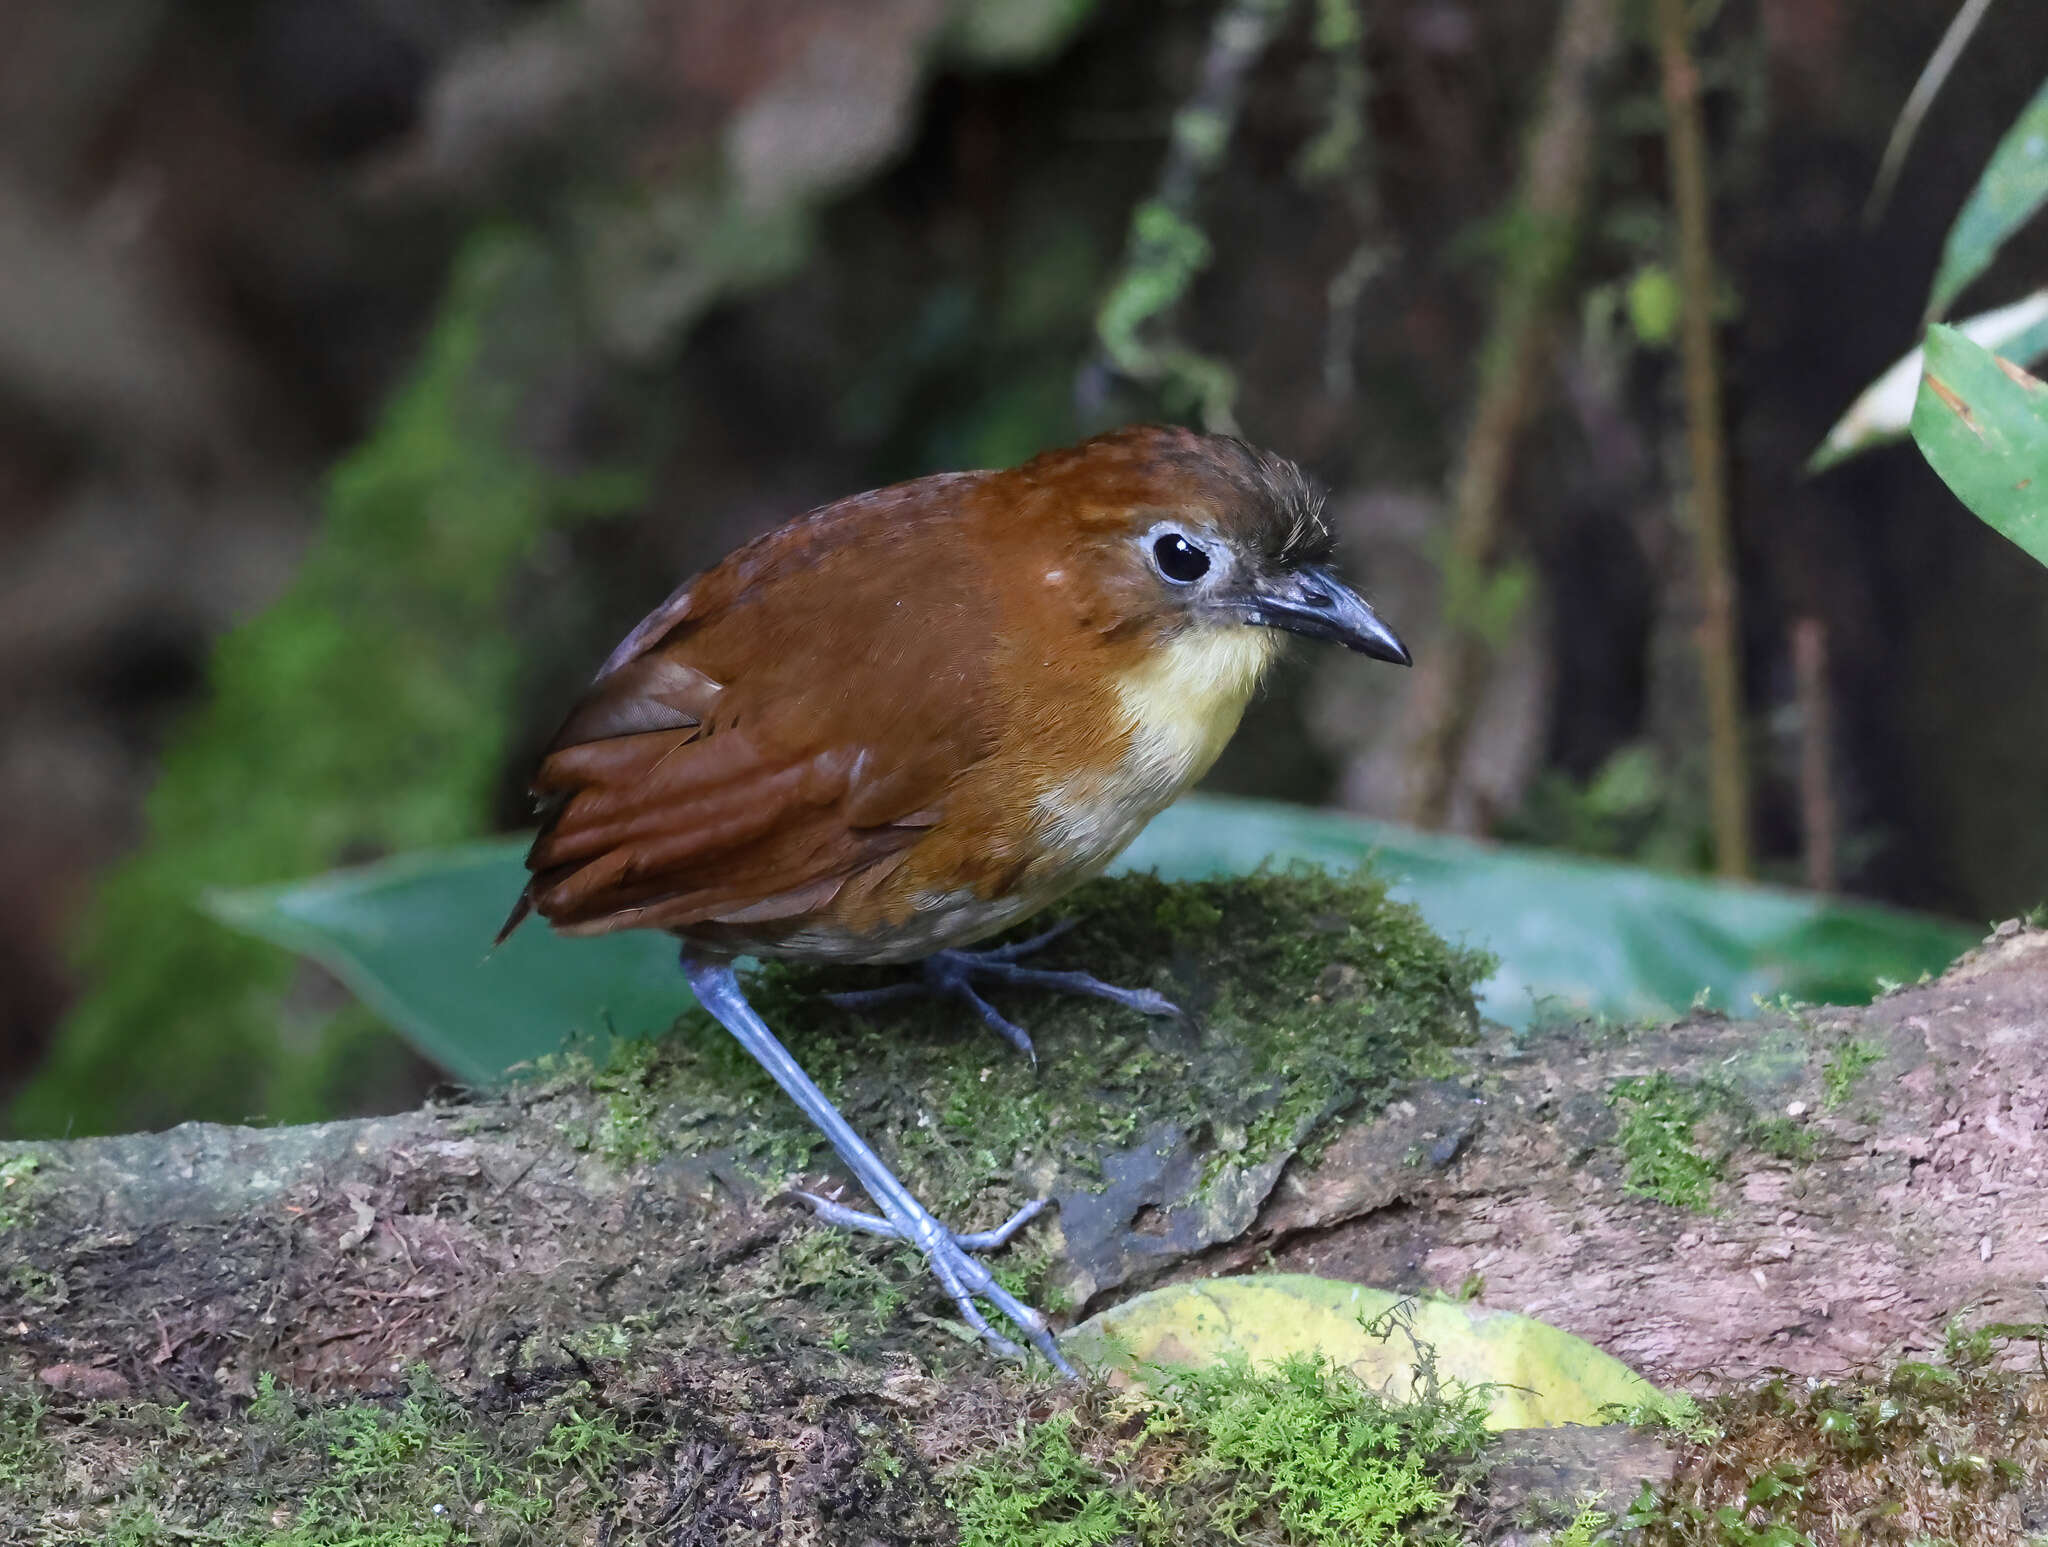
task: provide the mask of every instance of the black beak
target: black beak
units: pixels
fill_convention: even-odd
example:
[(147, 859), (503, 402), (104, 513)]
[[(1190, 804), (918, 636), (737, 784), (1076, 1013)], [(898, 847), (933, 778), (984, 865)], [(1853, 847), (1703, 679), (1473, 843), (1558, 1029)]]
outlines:
[(1304, 566), (1259, 583), (1242, 601), (1244, 620), (1254, 625), (1278, 628), (1307, 637), (1331, 641), (1368, 656), (1404, 666), (1412, 664), (1408, 650), (1357, 592), (1325, 566)]

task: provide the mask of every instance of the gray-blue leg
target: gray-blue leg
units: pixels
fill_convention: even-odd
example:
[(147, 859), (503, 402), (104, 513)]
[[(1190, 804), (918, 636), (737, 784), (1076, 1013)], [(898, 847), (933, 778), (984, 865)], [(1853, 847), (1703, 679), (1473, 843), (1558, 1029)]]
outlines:
[(825, 1135), (883, 1214), (879, 1219), (811, 1195), (802, 1195), (826, 1221), (904, 1240), (917, 1247), (964, 1318), (999, 1354), (1016, 1355), (1021, 1350), (991, 1326), (972, 1301), (978, 1294), (1016, 1325), (1054, 1366), (1070, 1377), (1075, 1372), (1059, 1351), (1043, 1316), (1002, 1288), (970, 1252), (1001, 1245), (1043, 1206), (1033, 1203), (993, 1231), (956, 1237), (916, 1200), (824, 1095), (745, 999), (730, 964), (693, 959), (686, 948), (681, 962), (698, 1001), (740, 1042)]
[(966, 1001), (991, 1028), (1036, 1063), (1035, 1049), (1027, 1032), (1001, 1014), (980, 995), (972, 980), (979, 978), (1101, 998), (1148, 1015), (1178, 1016), (1178, 1007), (1153, 990), (1124, 988), (1101, 981), (1086, 973), (1025, 967), (1016, 964), (1072, 927), (1068, 922), (1026, 940), (986, 950), (941, 950), (920, 961), (921, 980), (827, 996), (836, 1006), (858, 1009), (906, 998), (928, 995), (952, 996)]

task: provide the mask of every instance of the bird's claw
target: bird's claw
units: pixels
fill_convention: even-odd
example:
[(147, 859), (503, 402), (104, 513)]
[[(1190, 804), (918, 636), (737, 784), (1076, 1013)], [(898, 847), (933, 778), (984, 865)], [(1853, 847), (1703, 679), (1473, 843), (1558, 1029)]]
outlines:
[[(805, 1203), (821, 1221), (870, 1234), (915, 1242), (915, 1237), (884, 1217), (865, 1213), (818, 1194), (796, 1189), (788, 1195)], [(999, 1226), (985, 1231), (963, 1233), (947, 1231), (946, 1235), (963, 1250), (977, 1252), (999, 1250), (1024, 1226), (1042, 1211), (1049, 1200), (1041, 1198), (1024, 1204)]]
[(821, 1222), (909, 1243), (921, 1250), (932, 1272), (969, 1325), (993, 1351), (1005, 1358), (1022, 1358), (1022, 1348), (994, 1328), (973, 1302), (976, 1295), (985, 1299), (1021, 1331), (1061, 1374), (1071, 1377), (1076, 1373), (1059, 1351), (1044, 1315), (1007, 1292), (971, 1253), (1000, 1249), (1047, 1205), (1045, 1199), (1027, 1202), (998, 1227), (982, 1232), (954, 1233), (941, 1225), (927, 1212), (903, 1219), (864, 1213), (813, 1192), (797, 1191), (790, 1195), (806, 1203)]
[(987, 1025), (1036, 1064), (1035, 1048), (1028, 1033), (989, 1003), (974, 986), (976, 977), (1100, 998), (1150, 1016), (1180, 1016), (1180, 1008), (1155, 990), (1122, 988), (1102, 981), (1085, 972), (1026, 967), (1017, 964), (1074, 927), (1075, 920), (1066, 920), (1028, 939), (984, 950), (942, 950), (922, 959), (919, 979), (878, 988), (830, 994), (829, 1001), (842, 1008), (859, 1009), (916, 996), (939, 995), (964, 1000)]

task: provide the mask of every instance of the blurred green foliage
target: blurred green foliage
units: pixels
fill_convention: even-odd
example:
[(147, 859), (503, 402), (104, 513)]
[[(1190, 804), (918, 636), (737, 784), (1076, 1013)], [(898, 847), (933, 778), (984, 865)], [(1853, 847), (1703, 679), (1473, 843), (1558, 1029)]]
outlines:
[(1681, 298), (1678, 282), (1669, 267), (1662, 263), (1649, 263), (1638, 268), (1626, 285), (1626, 302), (1629, 319), (1636, 338), (1644, 347), (1659, 348), (1668, 346), (1676, 336), (1680, 320)]
[(1672, 777), (1649, 742), (1632, 742), (1618, 749), (1583, 783), (1561, 769), (1546, 769), (1533, 778), (1520, 809), (1503, 817), (1495, 829), (1498, 837), (1514, 842), (1627, 861), (1670, 871), (1704, 871), (1710, 863), (1711, 836), (1698, 801), (1689, 799), (1685, 781)]
[(1369, 83), (1362, 46), (1366, 36), (1366, 23), (1359, 0), (1315, 0), (1313, 42), (1326, 59), (1331, 77), (1324, 125), (1300, 150), (1294, 163), (1295, 176), (1308, 186), (1338, 180), (1350, 173), (1367, 152), (1366, 112)]
[(1947, 236), (1927, 309), (1929, 318), (1938, 317), (1993, 262), (2004, 243), (2048, 202), (2048, 82), (2044, 82), (1997, 148)]
[[(546, 462), (548, 396), (595, 361), (665, 356), (715, 298), (790, 274), (813, 254), (822, 223), (813, 189), (762, 211), (731, 208), (721, 179), (688, 178), (639, 194), (592, 190), (547, 247), (531, 236), (487, 229), (468, 237), (417, 363), (370, 436), (332, 472), (323, 527), (290, 591), (272, 608), (222, 640), (210, 669), (209, 701), (172, 734), (141, 849), (102, 883), (78, 959), (88, 990), (0, 1129), (27, 1135), (109, 1131), (194, 1118), (304, 1120), (411, 1099), (421, 1071), (415, 1054), (369, 1010), (346, 1002), (273, 947), (224, 929), (197, 906), (207, 890), (269, 882), (481, 834), (493, 825), (522, 663), (503, 614), (523, 560), (549, 527), (642, 504), (658, 448), (659, 392), (639, 373), (632, 393), (647, 401), (607, 470), (565, 471)], [(881, 469), (1008, 465), (1073, 436), (1072, 368), (1089, 338), (1107, 257), (1072, 212), (1055, 206), (1029, 220), (997, 284), (968, 268), (927, 288), (927, 300), (845, 385), (834, 429), (872, 450)], [(976, 0), (956, 10), (944, 54), (970, 68), (1009, 68), (1054, 50), (1092, 9), (1088, 0)], [(676, 223), (690, 233), (688, 308), (640, 305), (647, 276), (674, 281)]]
[[(835, 397), (831, 427), (845, 441), (875, 448), (875, 481), (947, 468), (1007, 467), (1077, 435), (1073, 397), (1074, 367), (1092, 337), (1094, 305), (1110, 259), (1084, 221), (1058, 208), (1039, 208), (1017, 233), (997, 276), (950, 272), (902, 310), (903, 321), (878, 334), (862, 360), (844, 378)], [(845, 232), (833, 232), (832, 240), (845, 248), (854, 245)], [(886, 263), (882, 255), (863, 251), (864, 264)]]
[[(1820, 896), (1725, 884), (1422, 833), (1280, 803), (1190, 796), (1157, 817), (1112, 868), (1184, 881), (1243, 875), (1296, 862), (1346, 874), (1367, 863), (1389, 878), (1441, 935), (1487, 948), (1499, 960), (1480, 992), (1485, 1014), (1513, 1026), (1562, 1013), (1602, 1014), (1620, 1020), (1677, 1012), (1704, 992), (1713, 1005), (1741, 1012), (1778, 995), (1849, 1003), (1869, 999), (1879, 974), (1904, 981), (1941, 968), (1975, 940), (1974, 932), (1932, 919)], [(458, 1078), (482, 1084), (573, 1039), (600, 1046), (607, 1033), (630, 1039), (658, 1035), (688, 1001), (670, 939), (641, 930), (579, 940), (530, 924), (483, 961), (480, 951), (524, 881), (523, 841), (506, 839), (417, 854), (302, 882), (215, 894), (213, 906), (237, 927), (315, 958)], [(1626, 772), (1616, 776), (1617, 800), (1632, 801)]]
[(1040, 62), (1064, 44), (1095, 9), (1095, 0), (961, 0), (955, 5), (946, 41), (950, 55), (966, 64), (988, 67), (1013, 67)]
[[(1925, 374), (1941, 377), (1980, 371), (1991, 359), (1983, 345), (2023, 367), (2048, 350), (2048, 328), (2036, 304), (2045, 292), (2038, 290), (2026, 298), (1963, 321), (1957, 328), (1930, 327), (1922, 349), (1909, 353), (1862, 393), (1809, 460), (1808, 471), (1818, 472), (1910, 431), (1925, 456), (1961, 499), (1994, 527), (2029, 548), (2012, 526), (2041, 520), (2038, 504), (2008, 497), (2028, 493), (2026, 466), (2014, 480), (1977, 458), (1968, 440), (1954, 439), (1945, 403), (1922, 387), (1914, 397), (1913, 385)], [(2048, 203), (2048, 82), (2044, 82), (2000, 141), (1947, 234), (1925, 314), (1931, 324), (1997, 260), (2003, 247)], [(2026, 411), (2001, 410), (1993, 461), (2024, 450), (2028, 431)], [(1990, 514), (1982, 499), (1964, 490), (1973, 469), (2005, 480), (2005, 493), (1989, 491), (2000, 514)], [(1952, 442), (1954, 455), (1941, 461)]]
[(410, 381), (394, 396), (376, 432), (332, 473), (323, 528), (285, 597), (219, 643), (207, 700), (175, 734), (147, 809), (149, 840), (101, 885), (80, 958), (89, 987), (11, 1118), (20, 1134), (105, 1131), (194, 1117), (295, 1119), (325, 1115), (403, 1057), (398, 1043), (360, 1011), (290, 1003), (297, 966), (287, 953), (220, 926), (195, 906), (202, 886), (266, 881), (475, 834), (488, 828), (518, 663), (500, 613), (506, 585), (540, 533), (558, 522), (626, 508), (642, 493), (630, 471), (559, 473), (520, 449), (513, 425), (528, 393), (572, 344), (574, 323), (556, 267), (530, 240), (500, 232), (472, 237), (454, 269), (441, 311)]
[[(1147, 343), (1144, 330), (1179, 304), (1214, 257), (1209, 236), (1163, 200), (1151, 198), (1138, 206), (1131, 217), (1129, 265), (1103, 302), (1098, 315), (1098, 330), (1105, 353), (1121, 372), (1134, 379), (1158, 383), (1162, 401), (1173, 413), (1198, 413), (1211, 428), (1229, 428), (1237, 389), (1236, 375), (1225, 363), (1179, 342)], [(1184, 116), (1176, 122), (1176, 133), (1192, 137), (1199, 123)]]

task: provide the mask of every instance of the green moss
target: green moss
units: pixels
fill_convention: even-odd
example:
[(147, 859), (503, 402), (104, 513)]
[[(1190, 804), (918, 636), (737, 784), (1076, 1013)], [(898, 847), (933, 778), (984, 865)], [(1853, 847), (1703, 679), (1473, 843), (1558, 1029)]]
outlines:
[[(1145, 875), (1101, 880), (1078, 892), (1058, 911), (1075, 925), (1037, 958), (1046, 967), (1084, 969), (1112, 982), (1158, 989), (1191, 1013), (1192, 1020), (1150, 1019), (1094, 999), (996, 990), (997, 1003), (1032, 1032), (1040, 1058), (1035, 1069), (956, 1003), (914, 999), (857, 1016), (829, 1004), (826, 991), (899, 981), (900, 971), (815, 969), (770, 964), (750, 981), (752, 1001), (820, 1086), (928, 1204), (957, 1228), (987, 1228), (1031, 1195), (1101, 1184), (1105, 1158), (1148, 1141), (1169, 1151), (1182, 1135), (1204, 1158), (1199, 1191), (1312, 1143), (1331, 1115), (1348, 1107), (1376, 1108), (1407, 1080), (1451, 1071), (1450, 1051), (1476, 1035), (1471, 987), (1491, 966), (1482, 953), (1449, 946), (1367, 871), (1344, 876), (1307, 869), (1173, 885)], [(546, 1061), (543, 1089), (595, 1093), (566, 1123), (568, 1141), (624, 1166), (672, 1148), (703, 1154), (736, 1148), (739, 1165), (770, 1193), (833, 1161), (818, 1134), (735, 1042), (704, 1013), (692, 1012), (670, 1038), (615, 1047), (601, 1065), (574, 1056)], [(1045, 1245), (1028, 1231), (997, 1264), (1014, 1291), (1057, 1296)]]
[(2039, 1327), (1990, 1327), (1950, 1336), (1945, 1365), (1904, 1361), (1886, 1374), (1836, 1382), (1779, 1380), (1701, 1403), (1706, 1426), (1692, 1435), (1668, 1486), (1645, 1486), (1620, 1523), (1642, 1547), (1812, 1547), (1816, 1543), (1940, 1542), (1952, 1547), (1990, 1547), (2023, 1539), (2026, 1488), (2048, 1468), (2048, 1436), (2037, 1416), (2048, 1403)]
[(1706, 1413), (1699, 1399), (1689, 1393), (1654, 1389), (1649, 1396), (1632, 1405), (1605, 1410), (1602, 1415), (1605, 1421), (1625, 1423), (1639, 1427), (1659, 1429), (1677, 1438), (1700, 1444), (1710, 1443), (1720, 1437), (1721, 1429)]
[(15, 1494), (26, 1496), (33, 1488), (40, 1488), (57, 1469), (56, 1455), (41, 1433), (45, 1409), (38, 1394), (15, 1392), (0, 1386), (0, 1496)]
[(0, 1231), (16, 1230), (25, 1222), (27, 1206), (35, 1187), (34, 1179), (40, 1167), (40, 1160), (32, 1151), (17, 1149), (0, 1157)]
[(332, 473), (322, 529), (288, 591), (269, 609), (221, 639), (211, 664), (207, 701), (174, 732), (147, 808), (147, 841), (100, 887), (81, 956), (89, 988), (61, 1032), (45, 1070), (10, 1114), (18, 1131), (33, 1134), (141, 1129), (189, 1117), (289, 1119), (323, 1115), (404, 1062), (400, 1046), (363, 1013), (292, 1015), (285, 997), (298, 969), (289, 954), (219, 927), (199, 911), (205, 888), (286, 879), (378, 853), (422, 847), (488, 830), (519, 663), (503, 612), (505, 592), (532, 546), (551, 525), (628, 506), (640, 482), (616, 472), (561, 472), (515, 449), (522, 400), (577, 347), (567, 284), (533, 242), (489, 233), (473, 239), (454, 270), (440, 316), (410, 380), (391, 400), (374, 434)]
[[(424, 1368), (414, 1368), (392, 1400), (321, 1402), (295, 1396), (266, 1374), (241, 1419), (195, 1427), (182, 1408), (94, 1403), (60, 1421), (37, 1401), (0, 1392), (0, 1532), (36, 1526), (35, 1540), (55, 1543), (200, 1543), (207, 1547), (441, 1547), (445, 1544), (580, 1540), (618, 1503), (623, 1479), (651, 1468), (675, 1431), (637, 1419), (580, 1381), (531, 1406), (484, 1414), (452, 1397)], [(37, 1520), (9, 1512), (23, 1506), (39, 1510)]]
[(663, 1146), (654, 1120), (658, 1114), (662, 1065), (658, 1045), (646, 1040), (623, 1039), (615, 1043), (601, 1062), (551, 1056), (539, 1060), (538, 1070), (544, 1079), (566, 1074), (585, 1083), (596, 1101), (589, 1120), (572, 1120), (563, 1126), (564, 1139), (576, 1149), (591, 1151), (621, 1170), (657, 1156)]
[(1810, 1159), (1814, 1151), (1813, 1137), (1801, 1124), (1786, 1115), (1755, 1119), (1748, 1127), (1747, 1139), (1759, 1152), (1782, 1161), (1801, 1163)]
[(1823, 1070), (1823, 1108), (1833, 1111), (1845, 1101), (1856, 1083), (1869, 1068), (1882, 1060), (1885, 1050), (1880, 1044), (1864, 1039), (1849, 1039), (1837, 1046), (1825, 1062)]
[(9, 1265), (0, 1282), (12, 1297), (40, 1310), (59, 1308), (68, 1303), (68, 1289), (60, 1275), (26, 1262), (17, 1262)]
[(1722, 1101), (1721, 1093), (1698, 1085), (1683, 1085), (1660, 1072), (1617, 1080), (1609, 1088), (1608, 1099), (1621, 1115), (1617, 1141), (1624, 1159), (1624, 1187), (1627, 1192), (1680, 1208), (1707, 1209), (1713, 1186), (1725, 1176), (1725, 1159), (1704, 1153), (1696, 1143), (1695, 1126)]
[[(1047, 966), (1080, 966), (1111, 982), (1159, 988), (1191, 1014), (1196, 1024), (1149, 1020), (1097, 1001), (1034, 994), (1012, 1007), (1027, 1018), (1041, 1049), (1037, 1071), (974, 1027), (962, 1046), (957, 1005), (922, 1005), (904, 1022), (874, 1022), (848, 1040), (843, 1022), (819, 1026), (821, 1062), (845, 1085), (890, 1045), (944, 1038), (958, 1049), (931, 1109), (939, 1121), (921, 1129), (951, 1150), (968, 1143), (973, 1161), (998, 1165), (1051, 1129), (1062, 1134), (1062, 1148), (1098, 1154), (1161, 1122), (1245, 1131), (1238, 1163), (1256, 1166), (1284, 1144), (1301, 1142), (1304, 1117), (1358, 1094), (1375, 1101), (1418, 1073), (1443, 1073), (1446, 1048), (1469, 1044), (1476, 1032), (1471, 986), (1492, 967), (1484, 953), (1450, 947), (1367, 871), (1343, 876), (1298, 868), (1243, 878), (1169, 884), (1147, 875), (1094, 882), (1060, 909), (1076, 926), (1044, 954)], [(819, 974), (787, 973), (779, 1008), (817, 1024)]]
[(1112, 1488), (1107, 1474), (1087, 1460), (1075, 1447), (1076, 1418), (1072, 1412), (1059, 1412), (989, 1458), (961, 1470), (957, 1502), (963, 1547), (1076, 1547), (1112, 1543), (1130, 1535), (1132, 1509)]
[(1551, 1538), (1550, 1547), (1592, 1547), (1615, 1540), (1612, 1529), (1616, 1518), (1609, 1512), (1588, 1504), (1583, 1506), (1577, 1515)]
[(1151, 1394), (1112, 1399), (1086, 1422), (1070, 1411), (1022, 1431), (1013, 1442), (960, 1468), (952, 1478), (964, 1547), (1068, 1547), (1127, 1542), (1142, 1547), (1215, 1540), (1357, 1546), (1459, 1539), (1447, 1513), (1458, 1491), (1453, 1468), (1477, 1453), (1484, 1438), (1484, 1401), (1474, 1393), (1453, 1389), (1413, 1403), (1391, 1404), (1340, 1368), (1308, 1356), (1254, 1371), (1241, 1362), (1191, 1372), (1156, 1372)]

